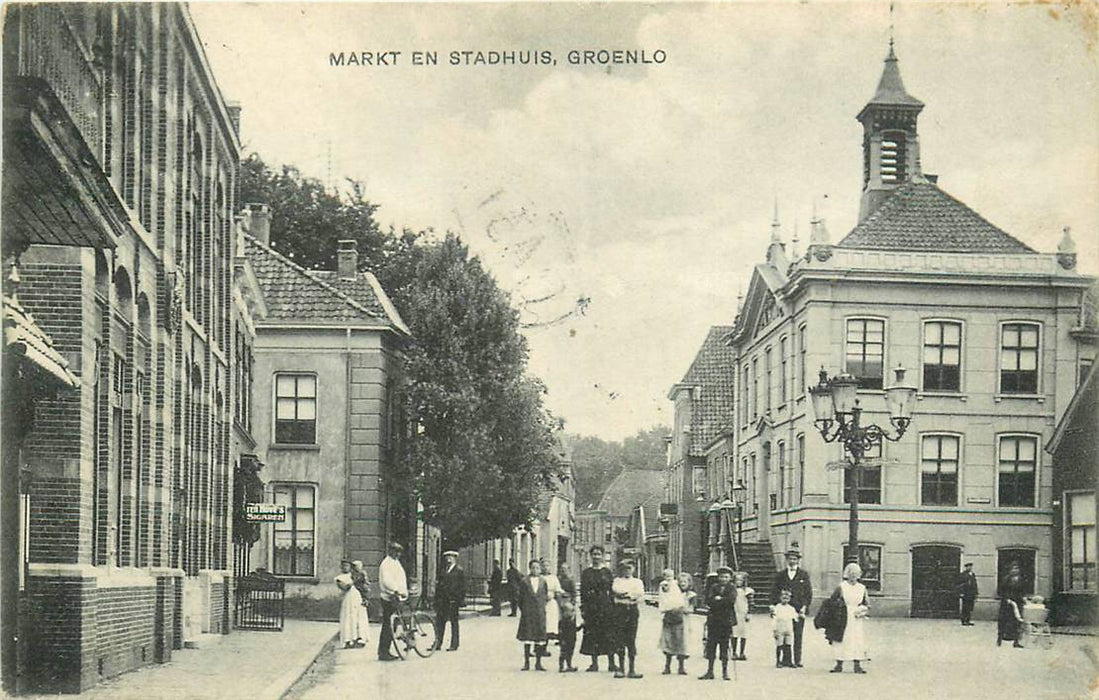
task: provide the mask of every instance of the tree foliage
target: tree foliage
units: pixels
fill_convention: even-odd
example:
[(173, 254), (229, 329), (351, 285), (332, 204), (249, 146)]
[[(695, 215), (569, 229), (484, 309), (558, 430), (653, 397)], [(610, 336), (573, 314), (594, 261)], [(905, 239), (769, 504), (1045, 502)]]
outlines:
[(577, 506), (581, 508), (596, 507), (607, 487), (624, 470), (653, 469), (663, 469), (666, 463), (664, 437), (670, 434), (670, 429), (664, 426), (655, 426), (647, 430), (642, 430), (620, 442), (603, 440), (597, 437), (572, 435), (566, 437), (566, 443), (571, 451)]
[(542, 405), (543, 385), (525, 373), (528, 353), (516, 310), (477, 257), (453, 233), (440, 238), (409, 231), (380, 231), (373, 217), (376, 206), (365, 199), (361, 185), (351, 182), (346, 193), (337, 195), (287, 165), (276, 173), (253, 155), (242, 170), (242, 200), (270, 203), (272, 210), (271, 239), (273, 246), (305, 267), (333, 269), (337, 240), (351, 238), (358, 240), (360, 265), (374, 272), (411, 330), (400, 400), (410, 429), (388, 473), (388, 486), (421, 499), (426, 522), (440, 526), (448, 546), (458, 546), (505, 534), (515, 526), (531, 521), (540, 495), (559, 475), (551, 417)]

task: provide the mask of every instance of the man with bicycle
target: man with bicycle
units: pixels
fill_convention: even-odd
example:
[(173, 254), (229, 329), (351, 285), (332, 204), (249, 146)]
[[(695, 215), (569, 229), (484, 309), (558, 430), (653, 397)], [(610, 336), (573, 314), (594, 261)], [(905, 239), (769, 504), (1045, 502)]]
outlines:
[(394, 541), (388, 544), (387, 555), (380, 564), (378, 578), (382, 610), (382, 629), (379, 636), (378, 655), (379, 660), (387, 661), (398, 659), (392, 653), (390, 649), (392, 642), (392, 631), (388, 622), (391, 616), (398, 611), (398, 604), (408, 599), (408, 589), (406, 573), (399, 559), (404, 547)]

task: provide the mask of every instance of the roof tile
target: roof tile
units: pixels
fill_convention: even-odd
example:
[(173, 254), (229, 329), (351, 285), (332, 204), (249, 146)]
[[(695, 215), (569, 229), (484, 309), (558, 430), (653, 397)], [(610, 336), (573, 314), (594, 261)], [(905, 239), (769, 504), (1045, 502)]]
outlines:
[(926, 179), (918, 178), (909, 181), (894, 191), (873, 214), (859, 224), (838, 243), (839, 247), (865, 249), (910, 250), (967, 253), (1035, 253), (1036, 251), (992, 224), (960, 201), (948, 194)]
[(733, 385), (732, 370), (735, 360), (734, 350), (721, 339), (733, 330), (733, 326), (713, 326), (680, 384), (700, 386), (701, 390), (692, 403), (691, 422), (691, 441), (689, 453), (696, 456), (704, 455), (706, 446), (720, 433), (723, 427), (729, 423), (733, 408)]

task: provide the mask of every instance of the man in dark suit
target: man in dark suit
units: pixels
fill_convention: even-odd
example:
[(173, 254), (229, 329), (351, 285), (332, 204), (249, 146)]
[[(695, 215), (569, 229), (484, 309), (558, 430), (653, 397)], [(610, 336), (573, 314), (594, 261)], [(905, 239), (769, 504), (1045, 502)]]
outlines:
[(518, 607), (520, 586), (522, 578), (522, 575), (516, 567), (514, 559), (510, 559), (507, 571), (507, 583), (506, 583), (510, 606), (510, 616), (516, 616)]
[(451, 624), (451, 641), (447, 651), (458, 650), (460, 640), (459, 619), (459, 610), (464, 603), (466, 586), (464, 571), (457, 565), (458, 551), (449, 550), (443, 553), (444, 562), (437, 579), (435, 595), (437, 638), (435, 644), (436, 649), (441, 649), (447, 623)]
[(800, 552), (796, 547), (792, 547), (785, 553), (786, 563), (786, 568), (776, 573), (772, 588), (772, 604), (777, 604), (781, 590), (789, 590), (791, 595), (789, 603), (798, 613), (798, 617), (794, 624), (794, 643), (793, 647), (794, 667), (801, 668), (803, 632), (812, 599), (812, 586), (808, 573), (800, 568)]
[(499, 560), (494, 560), (493, 565), (493, 569), (490, 576), (488, 587), (491, 609), (490, 615), (494, 616), (501, 616), (503, 584), (503, 574)]
[(964, 626), (972, 626), (971, 617), (975, 601), (978, 595), (978, 584), (971, 562), (967, 562), (964, 567), (958, 587), (959, 595), (961, 599), (961, 624)]

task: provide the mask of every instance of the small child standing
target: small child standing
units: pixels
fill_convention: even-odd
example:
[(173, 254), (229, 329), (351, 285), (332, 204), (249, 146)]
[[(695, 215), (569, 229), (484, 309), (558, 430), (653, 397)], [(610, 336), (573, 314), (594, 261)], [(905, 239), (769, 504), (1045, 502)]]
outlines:
[(782, 589), (780, 593), (779, 603), (772, 607), (771, 615), (774, 622), (774, 636), (776, 647), (776, 668), (793, 668), (792, 651), (794, 624), (798, 617), (797, 611), (790, 603), (791, 595), (789, 589)]
[(577, 624), (577, 612), (575, 604), (571, 596), (566, 593), (559, 598), (558, 640), (560, 645), (559, 656), (559, 672), (576, 672), (577, 670), (572, 664), (572, 658), (574, 654), (577, 632), (582, 626)]
[(659, 643), (659, 647), (665, 656), (664, 676), (671, 674), (671, 663), (674, 656), (678, 661), (678, 675), (686, 675), (685, 662), (687, 656), (686, 616), (689, 612), (687, 599), (677, 580), (673, 569), (664, 569), (663, 579), (659, 587), (658, 609), (662, 616), (662, 629)]
[(737, 660), (748, 660), (745, 654), (747, 638), (747, 624), (750, 618), (749, 611), (750, 597), (754, 595), (754, 589), (747, 586), (747, 572), (735, 572), (734, 581), (737, 592), (735, 608), (736, 612), (737, 622), (733, 629), (732, 646), (732, 657)]
[(707, 594), (708, 614), (707, 612), (705, 654), (708, 666), (707, 672), (698, 678), (702, 680), (714, 680), (714, 667), (715, 657), (720, 654), (723, 680), (730, 680), (728, 673), (729, 645), (732, 630), (736, 623), (735, 605), (737, 593), (732, 583), (732, 569), (722, 566), (717, 569), (717, 581), (712, 585)]

